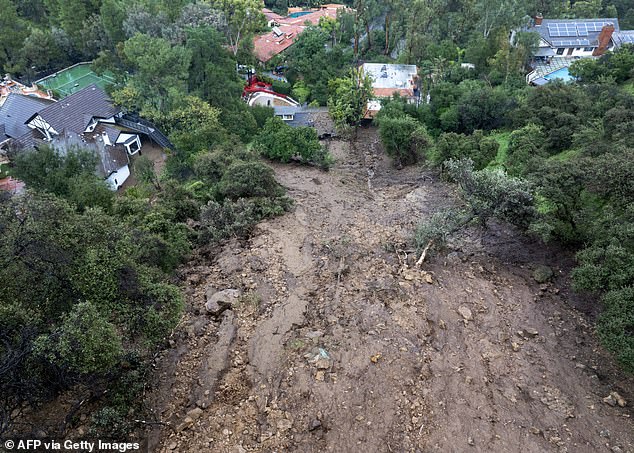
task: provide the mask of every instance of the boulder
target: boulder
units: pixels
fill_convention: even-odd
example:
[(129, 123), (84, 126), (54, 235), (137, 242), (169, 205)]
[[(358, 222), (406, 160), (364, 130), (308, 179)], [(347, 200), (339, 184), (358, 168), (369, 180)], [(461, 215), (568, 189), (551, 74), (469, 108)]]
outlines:
[(468, 307), (464, 306), (460, 306), (457, 311), (463, 317), (465, 321), (470, 321), (474, 318), (471, 311)]
[(207, 299), (205, 306), (208, 313), (214, 316), (218, 316), (225, 310), (232, 306), (242, 294), (240, 290), (236, 289), (225, 289), (225, 290), (213, 292), (208, 291), (206, 295)]

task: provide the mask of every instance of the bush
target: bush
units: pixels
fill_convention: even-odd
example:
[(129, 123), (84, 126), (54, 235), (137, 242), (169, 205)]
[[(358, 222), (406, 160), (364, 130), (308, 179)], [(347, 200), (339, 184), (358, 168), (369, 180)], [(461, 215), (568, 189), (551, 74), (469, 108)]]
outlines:
[(251, 109), (252, 114), (255, 119), (258, 129), (263, 128), (267, 120), (274, 117), (274, 110), (272, 107), (257, 105), (253, 105)]
[(545, 155), (543, 148), (545, 140), (545, 135), (542, 127), (534, 124), (528, 124), (522, 128), (514, 131), (510, 134), (509, 145), (507, 151), (507, 158), (505, 163), (509, 172), (514, 175), (523, 175), (530, 171), (534, 166), (535, 159)]
[(602, 297), (603, 310), (598, 322), (598, 334), (604, 346), (609, 350), (615, 354), (617, 359), (627, 371), (634, 372), (634, 287), (627, 287), (621, 289), (608, 292)]
[(278, 80), (274, 80), (272, 83), (272, 89), (276, 92), (285, 95), (290, 95), (291, 93), (291, 85), (287, 82), (283, 82)]
[(65, 316), (61, 326), (50, 335), (40, 336), (35, 343), (35, 352), (49, 361), (62, 364), (70, 370), (79, 373), (100, 373), (108, 372), (118, 361), (123, 352), (121, 339), (113, 325), (104, 318), (91, 303), (83, 302), (74, 306), (69, 314)]
[(331, 162), (330, 156), (324, 148), (319, 142), (316, 131), (310, 127), (292, 127), (286, 124), (279, 118), (275, 117), (267, 120), (264, 128), (256, 138), (254, 142), (254, 148), (263, 156), (273, 160), (277, 160), (286, 163), (292, 160), (297, 160), (303, 163), (318, 165), (324, 167), (328, 167)]
[(499, 146), (498, 142), (493, 138), (484, 136), (483, 131), (476, 131), (471, 135), (464, 135), (451, 132), (447, 133), (442, 133), (437, 139), (435, 148), (431, 149), (428, 155), (431, 162), (435, 165), (440, 165), (444, 162), (451, 159), (462, 159), (467, 158), (472, 161), (475, 170), (480, 170), (484, 168), (496, 157)]
[(497, 169), (493, 170), (487, 169), (474, 172), (473, 163), (469, 158), (460, 160), (449, 160), (444, 164), (449, 176), (459, 185), (464, 199), (474, 214), (484, 226), (489, 218), (496, 217), (524, 229), (528, 227), (535, 217), (534, 201), (530, 183), (524, 180), (508, 176), (503, 170)]
[(237, 162), (229, 167), (223, 176), (220, 182), (220, 192), (225, 196), (233, 200), (241, 198), (260, 197), (276, 197), (282, 195), (282, 190), (276, 181), (274, 175), (273, 170), (269, 167), (259, 162)]
[(462, 211), (452, 210), (445, 210), (433, 214), (429, 219), (422, 222), (418, 225), (415, 234), (415, 243), (418, 249), (422, 249), (432, 242), (438, 247), (442, 247), (446, 242), (448, 237), (453, 233), (459, 230), (471, 220), (472, 216)]
[(396, 117), (381, 117), (379, 121), (379, 133), (384, 146), (387, 152), (395, 161), (397, 165), (406, 165), (416, 163), (424, 154), (431, 144), (431, 139), (424, 126), (422, 125), (412, 117), (403, 115)]
[(218, 183), (230, 165), (236, 161), (236, 157), (230, 153), (220, 149), (218, 149), (213, 151), (199, 154), (195, 157), (193, 167), (195, 175), (209, 185), (213, 185)]

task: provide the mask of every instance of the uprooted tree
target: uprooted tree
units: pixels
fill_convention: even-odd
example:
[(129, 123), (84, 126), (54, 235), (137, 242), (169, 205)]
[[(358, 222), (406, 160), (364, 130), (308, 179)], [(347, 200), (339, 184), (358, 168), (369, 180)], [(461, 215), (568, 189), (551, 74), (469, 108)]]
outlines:
[(461, 197), (465, 204), (464, 208), (459, 210), (453, 209), (440, 212), (419, 224), (415, 237), (416, 246), (423, 251), (417, 264), (421, 265), (428, 250), (434, 245), (439, 246), (445, 244), (448, 237), (473, 222), (478, 222), (482, 227), (486, 227), (489, 218), (497, 218), (508, 222), (522, 229), (527, 229), (535, 217), (536, 213), (530, 183), (522, 179), (509, 176), (501, 169), (494, 169), (474, 170), (472, 159), (448, 160), (444, 166), (448, 175), (460, 188)]

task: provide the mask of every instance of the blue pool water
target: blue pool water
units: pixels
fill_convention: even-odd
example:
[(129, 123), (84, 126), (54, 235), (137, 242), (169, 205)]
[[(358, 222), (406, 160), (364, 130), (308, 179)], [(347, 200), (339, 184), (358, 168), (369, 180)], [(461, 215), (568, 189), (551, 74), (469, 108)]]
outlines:
[(569, 70), (568, 67), (566, 67), (551, 73), (544, 76), (544, 79), (551, 81), (555, 79), (560, 79), (564, 81), (565, 82), (573, 81), (574, 77), (569, 74)]
[(298, 12), (295, 12), (290, 14), (288, 17), (295, 18), (303, 16), (311, 13), (313, 11), (302, 11)]

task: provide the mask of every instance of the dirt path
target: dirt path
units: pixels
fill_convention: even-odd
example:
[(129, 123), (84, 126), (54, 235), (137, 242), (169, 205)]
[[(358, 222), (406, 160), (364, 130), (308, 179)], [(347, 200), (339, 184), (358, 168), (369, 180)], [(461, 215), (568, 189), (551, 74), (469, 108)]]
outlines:
[[(374, 131), (362, 131), (356, 150), (336, 141), (331, 148), (339, 163), (329, 172), (295, 166), (275, 166), (277, 177), (296, 201), (295, 212), (259, 225), (257, 234), (247, 244), (231, 243), (209, 264), (203, 258), (182, 272), (191, 306), (171, 348), (157, 361), (159, 384), (149, 401), (156, 409), (156, 418), (170, 425), (150, 435), (150, 451), (167, 452), (432, 452), (545, 452), (634, 452), (633, 380), (618, 373), (598, 345), (586, 320), (565, 303), (568, 293), (565, 276), (541, 287), (531, 279), (531, 264), (549, 259), (548, 253), (531, 257), (530, 246), (500, 226), (483, 238), (474, 233), (459, 239), (460, 250), (433, 257), (422, 272), (413, 270), (394, 249), (405, 249), (419, 218), (454, 202), (451, 188), (417, 169), (393, 170), (375, 144)], [(216, 318), (205, 312), (205, 295), (231, 287), (244, 294)], [(615, 390), (629, 402), (625, 407), (607, 405), (602, 399)], [(526, 260), (508, 257), (508, 251), (521, 249)]]

